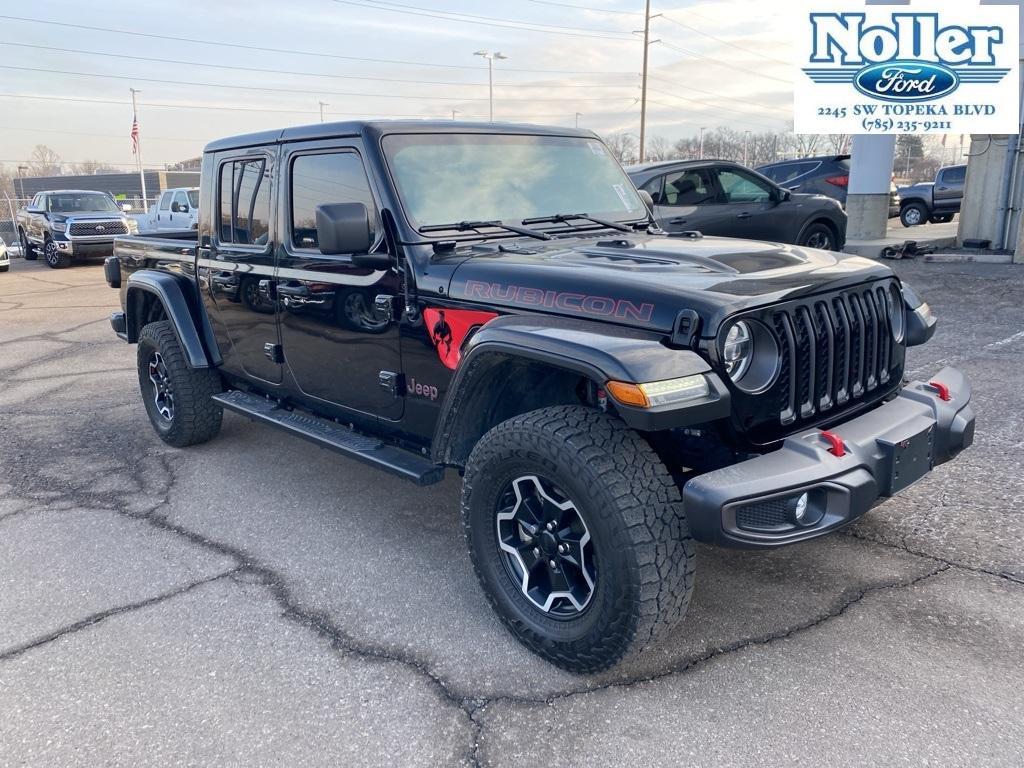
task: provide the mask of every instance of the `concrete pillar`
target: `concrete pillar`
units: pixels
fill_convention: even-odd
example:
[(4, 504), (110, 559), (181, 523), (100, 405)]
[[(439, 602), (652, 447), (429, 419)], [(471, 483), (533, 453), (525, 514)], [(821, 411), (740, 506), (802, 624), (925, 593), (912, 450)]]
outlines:
[(970, 147), (965, 160), (968, 166), (963, 201), (958, 225), (957, 244), (961, 247), (965, 239), (977, 239), (988, 240), (993, 247), (1002, 247), (1003, 235), (999, 226), (1003, 218), (1003, 210), (1006, 202), (1003, 198), (1003, 189), (1006, 182), (1008, 135), (971, 135)]
[(896, 135), (861, 134), (852, 137), (852, 158), (847, 200), (847, 241), (876, 240), (886, 236), (890, 195), (896, 140)]

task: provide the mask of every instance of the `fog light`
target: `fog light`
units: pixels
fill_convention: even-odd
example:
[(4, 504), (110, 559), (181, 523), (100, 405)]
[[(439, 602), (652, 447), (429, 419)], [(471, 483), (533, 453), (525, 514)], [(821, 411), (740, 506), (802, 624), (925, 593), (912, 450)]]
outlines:
[(795, 503), (793, 511), (793, 516), (794, 522), (802, 525), (806, 518), (808, 503), (808, 497), (807, 492), (798, 497)]
[(819, 508), (821, 504), (811, 505), (810, 494), (806, 492), (797, 497), (792, 497), (787, 504), (789, 511), (789, 517), (791, 522), (795, 525), (802, 527), (810, 527), (819, 523), (824, 516), (824, 510)]

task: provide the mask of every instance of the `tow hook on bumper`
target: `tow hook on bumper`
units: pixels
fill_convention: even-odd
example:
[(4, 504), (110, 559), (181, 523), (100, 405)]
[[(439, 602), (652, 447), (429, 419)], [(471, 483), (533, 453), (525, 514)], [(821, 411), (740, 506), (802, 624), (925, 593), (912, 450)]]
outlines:
[(960, 370), (946, 367), (926, 381), (913, 381), (893, 400), (825, 432), (815, 429), (786, 439), (779, 450), (691, 479), (683, 489), (684, 505), (692, 532), (698, 540), (736, 547), (772, 547), (816, 537), (856, 520), (882, 499), (895, 495), (942, 463), (949, 460), (973, 443), (975, 415), (970, 405), (971, 387)]

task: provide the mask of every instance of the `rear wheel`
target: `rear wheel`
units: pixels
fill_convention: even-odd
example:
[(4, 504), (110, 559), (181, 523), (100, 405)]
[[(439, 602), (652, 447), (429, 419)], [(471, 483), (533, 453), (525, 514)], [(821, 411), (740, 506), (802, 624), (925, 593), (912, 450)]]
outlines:
[(193, 369), (188, 366), (171, 323), (165, 320), (148, 324), (140, 331), (137, 353), (138, 376), (144, 404), (153, 427), (163, 441), (176, 447), (183, 447), (208, 441), (219, 433), (223, 411), (211, 398), (223, 389), (219, 375), (211, 369)]
[(822, 223), (813, 223), (804, 232), (799, 245), (824, 250), (835, 250), (835, 237), (830, 227)]
[(66, 252), (59, 249), (56, 242), (52, 238), (47, 238), (44, 244), (44, 257), (48, 266), (54, 269), (65, 268), (71, 265), (71, 255)]
[(911, 227), (924, 224), (928, 219), (929, 215), (927, 210), (923, 204), (917, 203), (912, 203), (902, 207), (900, 216), (901, 222), (905, 227)]
[(675, 625), (685, 613), (693, 588), (695, 552), (676, 484), (652, 448), (625, 424), (601, 412), (581, 407), (563, 406), (539, 410), (508, 420), (489, 431), (476, 445), (467, 463), (462, 503), (464, 529), (474, 566), (485, 593), (500, 618), (525, 646), (558, 666), (577, 673), (601, 671), (649, 645), (659, 633)]
[(30, 243), (24, 230), (19, 230), (19, 236), (23, 258), (28, 261), (34, 261), (37, 257), (36, 247)]

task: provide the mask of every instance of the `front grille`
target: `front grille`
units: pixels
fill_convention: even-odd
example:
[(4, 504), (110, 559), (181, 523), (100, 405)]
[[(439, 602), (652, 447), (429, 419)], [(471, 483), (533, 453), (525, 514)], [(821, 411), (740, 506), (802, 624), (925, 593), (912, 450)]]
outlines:
[(755, 442), (768, 443), (809, 424), (824, 421), (888, 394), (901, 381), (905, 348), (893, 341), (889, 319), (890, 304), (895, 300), (893, 295), (894, 281), (885, 280), (842, 291), (792, 302), (753, 314), (774, 331), (780, 349), (781, 371), (770, 391), (755, 395), (734, 391), (734, 426)]
[[(71, 236), (101, 236), (127, 234), (127, 229), (124, 222), (120, 220), (91, 220), (87, 221), (74, 221), (68, 226), (67, 234)], [(97, 227), (102, 227), (102, 230), (97, 231)]]

